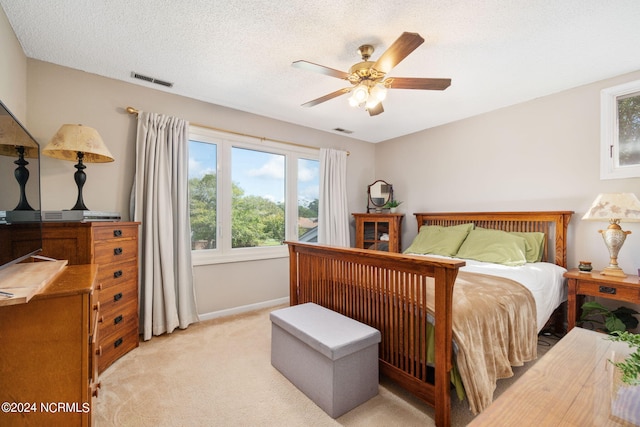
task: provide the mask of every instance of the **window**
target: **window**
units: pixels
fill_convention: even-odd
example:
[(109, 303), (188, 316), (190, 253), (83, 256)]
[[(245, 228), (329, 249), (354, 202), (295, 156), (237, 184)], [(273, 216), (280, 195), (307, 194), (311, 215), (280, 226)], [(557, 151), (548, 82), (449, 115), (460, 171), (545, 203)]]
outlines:
[(283, 240), (295, 240), (314, 241), (317, 222), (319, 187), (319, 163), (317, 150), (261, 140), (258, 144), (255, 139), (201, 128), (192, 127), (190, 131), (189, 177), (190, 218), (192, 234), (192, 250), (194, 265), (287, 256), (287, 248), (282, 244)]
[(636, 81), (603, 90), (601, 94), (601, 179), (607, 179), (640, 177), (640, 81)]

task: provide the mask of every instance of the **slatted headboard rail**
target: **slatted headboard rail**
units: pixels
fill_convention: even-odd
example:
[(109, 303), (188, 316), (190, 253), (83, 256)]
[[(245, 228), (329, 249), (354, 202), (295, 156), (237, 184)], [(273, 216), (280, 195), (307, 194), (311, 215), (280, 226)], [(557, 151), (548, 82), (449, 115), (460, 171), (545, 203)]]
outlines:
[(543, 261), (552, 262), (563, 267), (567, 266), (566, 244), (567, 240), (567, 230), (573, 211), (529, 211), (527, 212), (473, 212), (439, 213), (415, 213), (418, 224), (418, 229), (423, 225), (431, 225), (450, 226), (472, 222), (478, 227), (494, 229), (512, 232), (541, 232), (545, 234), (546, 242), (543, 255)]

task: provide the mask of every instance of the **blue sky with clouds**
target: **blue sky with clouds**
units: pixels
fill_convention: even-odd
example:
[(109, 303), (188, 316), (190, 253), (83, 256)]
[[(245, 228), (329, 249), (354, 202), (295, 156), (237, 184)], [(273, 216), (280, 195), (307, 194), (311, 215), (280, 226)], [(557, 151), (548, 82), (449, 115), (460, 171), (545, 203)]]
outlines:
[[(274, 201), (283, 202), (285, 189), (284, 178), (284, 166), (285, 156), (253, 150), (238, 148), (232, 148), (232, 180), (240, 186), (247, 195), (258, 195)], [(217, 158), (215, 144), (190, 141), (189, 178), (201, 177), (208, 173), (215, 173)], [(298, 186), (299, 200), (310, 201), (318, 198), (319, 184), (319, 161), (313, 160), (300, 159), (298, 163)]]

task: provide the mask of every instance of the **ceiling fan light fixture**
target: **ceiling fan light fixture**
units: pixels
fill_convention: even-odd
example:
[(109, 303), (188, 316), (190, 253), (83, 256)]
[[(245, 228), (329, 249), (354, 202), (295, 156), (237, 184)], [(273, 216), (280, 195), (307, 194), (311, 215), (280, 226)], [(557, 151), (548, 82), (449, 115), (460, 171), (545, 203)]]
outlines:
[(368, 98), (365, 105), (365, 109), (369, 110), (377, 106), (381, 101), (381, 100), (371, 94)]
[(383, 84), (379, 83), (378, 83), (371, 89), (370, 93), (371, 97), (375, 98), (377, 101), (376, 103), (384, 101), (386, 97), (387, 93), (387, 89)]
[(359, 84), (353, 91), (353, 92), (352, 96), (355, 101), (357, 101), (358, 105), (362, 105), (361, 104), (366, 102), (369, 97), (369, 88), (364, 84)]

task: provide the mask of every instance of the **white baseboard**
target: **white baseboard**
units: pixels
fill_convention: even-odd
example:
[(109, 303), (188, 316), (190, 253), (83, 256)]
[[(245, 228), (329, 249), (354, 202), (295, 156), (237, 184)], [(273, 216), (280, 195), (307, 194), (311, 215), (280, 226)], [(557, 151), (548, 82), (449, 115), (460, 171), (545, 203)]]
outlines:
[(283, 297), (283, 298), (247, 305), (218, 311), (201, 314), (198, 315), (201, 322), (202, 321), (238, 314), (239, 314), (264, 308), (285, 304), (289, 302), (289, 297)]

